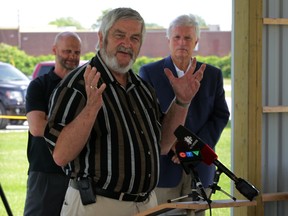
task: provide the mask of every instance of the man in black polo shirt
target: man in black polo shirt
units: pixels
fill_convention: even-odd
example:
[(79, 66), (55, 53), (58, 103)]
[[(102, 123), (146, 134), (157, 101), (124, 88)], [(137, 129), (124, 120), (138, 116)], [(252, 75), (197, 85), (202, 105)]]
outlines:
[(24, 214), (26, 216), (33, 216), (37, 215), (46, 216), (55, 216), (60, 215), (60, 211), (62, 206), (69, 180), (69, 177), (67, 177), (61, 167), (57, 166), (52, 158), (44, 138), (44, 131), (47, 121), (49, 97), (56, 86), (62, 79), (67, 74), (72, 70), (79, 66), (81, 47), (81, 41), (78, 35), (72, 32), (63, 32), (56, 35), (52, 50), (55, 56), (55, 68), (52, 68), (50, 72), (31, 81), (27, 91), (26, 102), (26, 114), (29, 126), (28, 137), (28, 144), (27, 153), (29, 164), (27, 190)]
[(168, 153), (176, 140), (174, 133), (175, 129), (184, 122), (189, 104), (199, 88), (205, 67), (204, 63), (195, 74), (196, 58), (192, 62), (191, 68), (182, 78), (175, 78), (170, 70), (165, 71), (172, 85), (176, 96), (166, 114), (161, 113), (154, 89), (131, 70), (132, 65), (138, 56), (145, 32), (145, 22), (138, 12), (130, 8), (117, 8), (107, 13), (103, 18), (98, 34), (97, 53), (86, 66), (73, 71), (68, 75), (54, 92), (51, 99), (48, 123), (45, 132), (45, 138), (52, 153), (55, 163), (64, 167), (71, 175), (71, 180), (65, 198), (61, 213), (63, 215), (82, 215), (129, 216), (157, 205), (156, 195), (153, 190), (157, 186), (159, 171), (159, 155)]

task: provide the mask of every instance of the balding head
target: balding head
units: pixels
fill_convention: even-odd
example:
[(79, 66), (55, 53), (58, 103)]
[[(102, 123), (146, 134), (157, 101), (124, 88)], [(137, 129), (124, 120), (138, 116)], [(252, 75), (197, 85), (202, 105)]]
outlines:
[(62, 78), (69, 72), (74, 69), (78, 67), (80, 61), (81, 47), (81, 40), (77, 33), (71, 32), (62, 32), (58, 34), (57, 34), (54, 41), (53, 48), (53, 52), (55, 56), (55, 73)]

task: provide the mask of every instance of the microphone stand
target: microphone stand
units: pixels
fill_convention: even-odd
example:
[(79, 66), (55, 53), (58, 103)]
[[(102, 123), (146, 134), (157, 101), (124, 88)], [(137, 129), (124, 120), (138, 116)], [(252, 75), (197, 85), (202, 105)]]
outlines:
[(201, 196), (198, 196), (209, 204), (212, 202), (207, 196), (207, 195), (204, 189), (201, 181), (198, 175), (198, 172), (192, 167), (191, 169), (192, 173), (191, 171), (192, 178), (196, 184), (196, 188), (199, 189), (200, 193)]
[(199, 194), (199, 190), (197, 190), (197, 184), (196, 180), (192, 177), (191, 187), (192, 191), (192, 195), (191, 198), (192, 196), (192, 201), (196, 201), (203, 200), (205, 199)]
[(236, 201), (236, 198), (234, 197), (230, 194), (225, 191), (219, 186), (218, 185), (218, 181), (219, 183), (220, 176), (222, 173), (222, 171), (218, 169), (215, 172), (213, 183), (212, 185), (209, 185), (209, 187), (211, 190), (210, 196), (209, 196), (211, 199), (211, 195), (216, 193), (216, 190), (220, 191), (229, 197), (234, 201)]
[[(209, 206), (212, 201), (208, 198), (206, 193), (204, 189), (201, 181), (196, 170), (191, 166), (189, 166), (190, 168), (192, 178), (192, 182), (191, 184), (192, 188), (192, 192), (186, 195), (174, 199), (170, 199), (166, 201), (169, 203), (174, 202), (185, 198), (192, 197), (193, 202), (194, 201), (203, 200), (207, 202)], [(200, 193), (198, 192), (199, 190), (200, 192)]]
[(258, 189), (253, 185), (247, 181), (241, 178), (239, 178), (222, 164), (221, 162), (216, 159), (213, 163), (218, 167), (218, 169), (225, 173), (229, 178), (235, 182), (236, 189), (244, 196), (251, 201), (255, 198), (254, 197), (258, 195), (259, 193)]
[(166, 201), (169, 203), (170, 203), (183, 199), (191, 197), (192, 199), (192, 201), (199, 201), (200, 199), (204, 200), (205, 199), (201, 196), (200, 195), (198, 191), (196, 186), (196, 182), (195, 179), (192, 179), (191, 188), (192, 188), (192, 192), (186, 195), (178, 197), (179, 198), (170, 199)]

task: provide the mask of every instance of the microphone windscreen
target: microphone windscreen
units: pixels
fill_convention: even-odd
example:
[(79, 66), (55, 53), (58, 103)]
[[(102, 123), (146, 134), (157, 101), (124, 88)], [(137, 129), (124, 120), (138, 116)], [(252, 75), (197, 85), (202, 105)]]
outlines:
[(174, 132), (174, 134), (177, 138), (178, 140), (182, 141), (186, 138), (184, 137), (191, 136), (191, 133), (188, 129), (181, 125), (179, 125)]
[(180, 141), (178, 140), (175, 145), (176, 154), (177, 152), (181, 152), (183, 151), (185, 152), (190, 150), (188, 143), (184, 141)]
[(178, 141), (175, 146), (176, 153), (181, 163), (182, 162), (188, 162), (201, 161), (200, 149), (191, 149), (187, 142), (183, 141)]
[(199, 148), (201, 149), (203, 145), (205, 145), (204, 141), (203, 141), (197, 136), (192, 132), (185, 127), (181, 125), (180, 124), (174, 132), (175, 137), (176, 136), (179, 141), (186, 141), (188, 144), (190, 149), (193, 148)]
[(179, 126), (178, 126), (174, 133), (178, 140), (185, 142), (186, 142), (189, 147), (190, 150), (191, 148), (191, 152), (200, 150), (200, 157), (197, 158), (198, 159), (200, 158), (205, 164), (210, 165), (218, 158), (217, 154), (213, 151), (214, 150), (196, 135), (192, 132), (188, 130), (188, 129), (181, 125)]
[(209, 145), (205, 144), (201, 150), (202, 160), (205, 164), (210, 165), (219, 157), (217, 155)]

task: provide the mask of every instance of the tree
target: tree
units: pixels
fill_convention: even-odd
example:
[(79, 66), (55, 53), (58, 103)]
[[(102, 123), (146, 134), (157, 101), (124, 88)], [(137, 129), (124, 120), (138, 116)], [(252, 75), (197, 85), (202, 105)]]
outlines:
[(55, 58), (54, 55), (46, 55), (36, 56), (38, 57), (28, 55), (27, 53), (22, 50), (21, 50), (15, 46), (12, 46), (4, 43), (0, 43), (0, 62), (3, 62), (10, 63), (21, 71), (29, 77), (32, 73), (36, 64), (39, 62), (43, 61), (52, 60)]
[(145, 25), (147, 29), (163, 29), (164, 27), (159, 25), (155, 23), (146, 23)]
[(197, 15), (195, 15), (196, 18), (198, 22), (200, 28), (207, 27), (207, 25), (204, 19), (201, 17)]
[(79, 22), (75, 20), (71, 17), (61, 17), (63, 18), (59, 18), (54, 21), (49, 22), (49, 24), (56, 25), (57, 27), (61, 27), (74, 26), (77, 28), (75, 29), (81, 30), (79, 29), (84, 29), (80, 23), (81, 22)]
[(96, 23), (92, 24), (91, 28), (94, 30), (98, 29), (100, 27), (103, 16), (109, 12), (109, 11), (113, 9), (110, 8), (109, 9), (103, 10), (101, 15), (100, 15), (96, 21)]
[[(106, 14), (111, 10), (112, 10), (110, 7), (109, 9), (103, 10), (101, 15), (97, 18), (96, 23), (95, 23), (91, 25), (91, 29), (95, 30), (99, 28), (104, 15)], [(146, 28), (151, 29), (163, 29), (163, 27), (158, 25), (159, 24), (151, 23), (146, 23)]]

